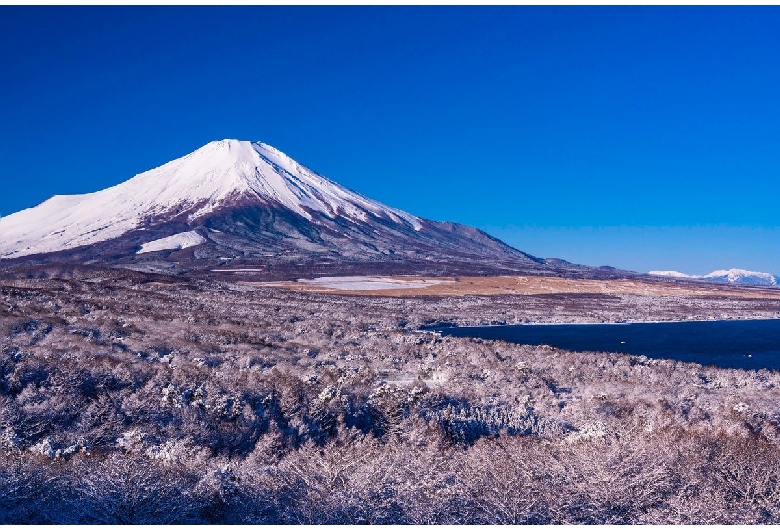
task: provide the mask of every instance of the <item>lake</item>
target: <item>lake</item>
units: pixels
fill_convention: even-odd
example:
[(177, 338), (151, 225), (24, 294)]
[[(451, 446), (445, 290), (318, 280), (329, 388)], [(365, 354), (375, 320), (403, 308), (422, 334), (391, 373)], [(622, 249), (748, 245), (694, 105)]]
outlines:
[(627, 353), (661, 359), (671, 359), (730, 368), (780, 370), (780, 319), (770, 320), (744, 320), (603, 324), (548, 324), (469, 327), (438, 327), (434, 329), (444, 335), (502, 340), (519, 344), (534, 345), (544, 344), (572, 351), (598, 351)]

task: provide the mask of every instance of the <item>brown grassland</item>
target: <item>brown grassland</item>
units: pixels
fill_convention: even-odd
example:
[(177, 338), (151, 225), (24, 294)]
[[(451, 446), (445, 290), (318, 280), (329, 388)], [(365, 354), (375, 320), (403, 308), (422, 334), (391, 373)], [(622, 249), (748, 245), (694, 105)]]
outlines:
[[(280, 282), (268, 282), (264, 284), (304, 292), (331, 293), (371, 296), (406, 297), (425, 296), (457, 296), (475, 295), (484, 296), (507, 295), (581, 294), (668, 296), (766, 299), (775, 300), (780, 299), (780, 289), (698, 283), (625, 279), (605, 280), (560, 278), (541, 276), (449, 277), (388, 276), (394, 280), (407, 281), (422, 280), (443, 282), (416, 288), (357, 290), (329, 287), (294, 281)], [(250, 285), (256, 282), (241, 282)]]

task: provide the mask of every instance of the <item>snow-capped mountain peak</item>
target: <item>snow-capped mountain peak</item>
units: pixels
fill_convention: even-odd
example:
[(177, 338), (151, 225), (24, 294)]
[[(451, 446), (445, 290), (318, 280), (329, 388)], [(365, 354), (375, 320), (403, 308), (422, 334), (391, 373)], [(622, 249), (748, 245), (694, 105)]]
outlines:
[(109, 240), (141, 227), (154, 219), (169, 219), (185, 214), (189, 223), (209, 214), (226, 204), (246, 201), (285, 208), (313, 222), (315, 213), (331, 218), (343, 217), (358, 222), (367, 222), (376, 218), (418, 231), (422, 229), (421, 220), (411, 214), (389, 207), (351, 191), (299, 164), (280, 151), (266, 144), (227, 139), (211, 142), (187, 155), (140, 174), (122, 183), (98, 192), (80, 195), (55, 196), (39, 205), (0, 219), (0, 258), (13, 258), (33, 254), (59, 251)]
[(662, 276), (676, 278), (692, 278), (696, 277), (687, 274), (676, 271), (650, 271), (648, 274), (656, 276)]
[(650, 275), (678, 278), (701, 279), (716, 282), (723, 282), (735, 284), (770, 285), (777, 285), (778, 279), (774, 275), (767, 273), (732, 268), (728, 270), (717, 270), (704, 275), (690, 275), (675, 271), (649, 271)]
[(771, 274), (762, 272), (750, 271), (742, 269), (731, 269), (727, 270), (717, 270), (703, 276), (703, 278), (713, 280), (726, 281), (730, 283), (743, 283), (769, 285), (777, 285), (777, 278)]

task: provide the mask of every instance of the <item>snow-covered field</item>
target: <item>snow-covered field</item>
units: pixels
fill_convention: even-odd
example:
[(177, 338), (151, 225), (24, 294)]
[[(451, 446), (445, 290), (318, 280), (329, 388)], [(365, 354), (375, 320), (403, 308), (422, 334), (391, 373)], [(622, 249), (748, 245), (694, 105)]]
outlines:
[(452, 283), (452, 280), (421, 279), (417, 278), (413, 279), (403, 279), (387, 277), (361, 276), (346, 276), (344, 277), (323, 277), (312, 279), (301, 279), (297, 282), (309, 285), (347, 291), (401, 289), (409, 289), (422, 288), (443, 283)]

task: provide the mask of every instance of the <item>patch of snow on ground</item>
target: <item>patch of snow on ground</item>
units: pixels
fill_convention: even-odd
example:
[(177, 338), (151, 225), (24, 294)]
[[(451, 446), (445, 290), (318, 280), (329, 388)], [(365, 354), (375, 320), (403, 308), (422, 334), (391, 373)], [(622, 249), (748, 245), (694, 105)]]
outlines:
[(195, 231), (188, 231), (159, 239), (143, 244), (141, 248), (137, 253), (138, 254), (164, 250), (178, 250), (195, 246), (203, 243), (207, 240)]
[[(212, 269), (211, 272), (263, 272), (267, 269), (246, 268), (244, 269)], [(221, 258), (219, 259), (223, 259), (225, 258)]]
[(302, 279), (296, 280), (300, 283), (339, 290), (355, 291), (362, 290), (410, 289), (418, 288), (422, 288), (443, 283), (452, 283), (452, 280), (420, 279), (402, 279), (386, 277), (358, 276), (346, 276), (344, 277), (323, 277), (312, 279)]

